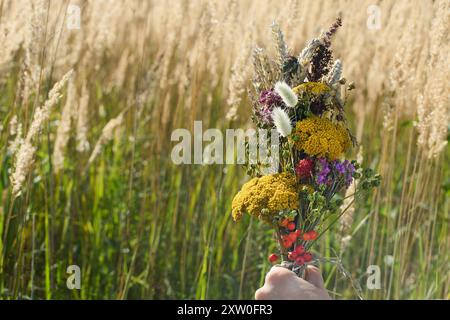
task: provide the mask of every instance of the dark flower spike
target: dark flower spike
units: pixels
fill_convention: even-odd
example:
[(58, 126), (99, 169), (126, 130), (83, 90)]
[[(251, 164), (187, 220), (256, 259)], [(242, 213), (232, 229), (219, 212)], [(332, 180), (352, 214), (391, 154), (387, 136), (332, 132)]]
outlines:
[(335, 22), (332, 25), (328, 31), (323, 34), (322, 33), (321, 39), (323, 43), (326, 47), (330, 47), (331, 43), (331, 39), (333, 35), (337, 32), (338, 28), (342, 26), (342, 21), (341, 17), (337, 17)]
[(331, 49), (327, 46), (321, 43), (316, 49), (313, 55), (310, 67), (308, 74), (308, 80), (316, 82), (320, 81), (324, 76), (328, 75), (331, 68), (331, 63), (333, 60), (333, 55)]

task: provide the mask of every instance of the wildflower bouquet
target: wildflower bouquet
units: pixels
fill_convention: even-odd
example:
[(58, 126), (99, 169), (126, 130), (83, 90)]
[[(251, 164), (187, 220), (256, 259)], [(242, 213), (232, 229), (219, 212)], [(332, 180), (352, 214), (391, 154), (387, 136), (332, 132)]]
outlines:
[[(333, 61), (333, 55), (330, 47), (332, 36), (342, 24), (339, 17), (328, 31), (311, 41), (297, 58), (290, 55), (280, 28), (275, 23), (272, 27), (276, 42), (278, 55), (277, 60), (270, 59), (264, 50), (257, 48), (254, 52), (254, 76), (250, 93), (253, 109), (253, 121), (258, 128), (276, 130), (279, 135), (279, 160), (274, 173), (263, 174), (264, 164), (246, 164), (248, 174), (252, 177), (235, 196), (232, 203), (232, 217), (237, 222), (246, 213), (258, 218), (274, 228), (284, 266), (302, 276), (305, 266), (320, 260), (311, 253), (311, 247), (318, 238), (333, 225), (348, 208), (343, 208), (345, 190), (353, 183), (356, 187), (354, 193), (345, 197), (349, 197), (379, 185), (380, 177), (370, 169), (363, 169), (357, 161), (344, 159), (344, 155), (349, 149), (357, 144), (346, 123), (344, 108), (347, 98), (347, 93), (353, 89), (353, 84), (346, 84), (346, 80), (342, 77), (342, 64), (340, 60)], [(279, 256), (273, 253), (268, 259), (273, 263), (278, 262)]]

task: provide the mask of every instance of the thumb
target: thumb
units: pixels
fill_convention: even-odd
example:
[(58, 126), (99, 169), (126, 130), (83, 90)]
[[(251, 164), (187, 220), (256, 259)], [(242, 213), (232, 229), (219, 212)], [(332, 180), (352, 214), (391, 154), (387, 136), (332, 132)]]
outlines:
[(306, 270), (306, 272), (305, 279), (316, 287), (319, 288), (323, 289), (324, 287), (324, 282), (320, 271), (317, 267), (313, 266), (308, 266)]

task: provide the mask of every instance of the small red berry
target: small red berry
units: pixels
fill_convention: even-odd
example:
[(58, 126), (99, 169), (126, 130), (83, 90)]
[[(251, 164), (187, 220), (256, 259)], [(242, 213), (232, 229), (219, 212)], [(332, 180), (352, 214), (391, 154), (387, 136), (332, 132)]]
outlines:
[(310, 231), (309, 231), (304, 234), (303, 235), (303, 239), (306, 241), (311, 241), (317, 239), (317, 237), (318, 235), (316, 231), (312, 230)]
[(294, 252), (289, 252), (288, 255), (288, 259), (292, 261), (293, 261), (297, 258), (297, 254)]
[(289, 232), (288, 238), (291, 242), (295, 242), (297, 239), (297, 234), (295, 232), (291, 232), (290, 234)]
[(304, 261), (306, 262), (310, 262), (312, 259), (312, 254), (308, 252), (307, 252), (303, 254)]
[(300, 245), (298, 245), (297, 247), (296, 245), (295, 252), (295, 253), (299, 255), (299, 254), (303, 254), (305, 251), (305, 250), (304, 246)]
[(318, 235), (318, 234), (315, 230), (311, 230), (310, 232), (309, 230), (310, 239), (312, 240), (316, 240)]
[(291, 241), (287, 239), (285, 240), (283, 240), (282, 243), (283, 247), (288, 248), (290, 248), (292, 245), (293, 244), (292, 241)]
[(302, 266), (304, 263), (305, 262), (303, 257), (301, 256), (299, 257), (295, 260), (295, 261), (297, 265)]
[(287, 227), (289, 223), (289, 220), (288, 219), (284, 219), (280, 222), (280, 226), (285, 227)]
[(289, 222), (287, 226), (288, 230), (292, 231), (295, 230), (296, 226), (294, 222)]
[(278, 255), (274, 254), (270, 254), (272, 255), (269, 255), (268, 259), (271, 263), (275, 263), (279, 258)]
[(296, 229), (296, 233), (297, 237), (301, 237), (302, 233), (302, 232), (299, 228), (297, 231)]

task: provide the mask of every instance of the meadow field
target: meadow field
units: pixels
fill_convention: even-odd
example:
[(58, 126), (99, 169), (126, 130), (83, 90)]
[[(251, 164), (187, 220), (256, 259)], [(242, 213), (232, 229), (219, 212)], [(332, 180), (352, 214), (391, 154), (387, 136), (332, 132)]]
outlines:
[[(344, 77), (356, 85), (346, 109), (352, 129), (360, 144), (351, 154), (382, 175), (380, 187), (360, 198), (315, 248), (314, 253), (328, 259), (339, 259), (353, 282), (332, 264), (321, 264), (327, 288), (334, 299), (357, 299), (359, 286), (364, 299), (450, 299), (450, 152), (448, 147), (450, 116), (450, 63), (450, 2), (446, 0), (288, 0), (284, 1), (232, 0), (0, 0), (0, 298), (5, 299), (252, 299), (270, 267), (267, 257), (275, 248), (270, 229), (247, 216), (238, 225), (231, 220), (231, 200), (248, 177), (240, 165), (175, 165), (171, 159), (173, 130), (180, 128), (193, 129), (194, 121), (202, 121), (204, 129), (250, 128), (251, 107), (247, 94), (252, 75), (252, 58), (255, 47), (265, 47), (269, 55), (275, 53), (270, 25), (277, 20), (292, 51), (296, 53), (341, 15), (343, 23), (332, 44), (335, 56), (343, 61)], [(81, 276), (80, 290), (67, 287), (71, 266), (78, 266)], [(368, 270), (379, 270), (380, 286), (368, 286)]]

